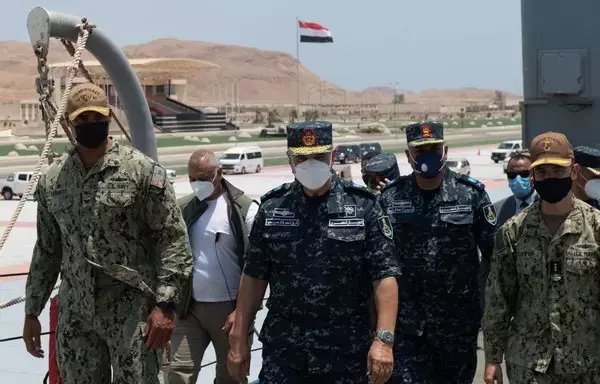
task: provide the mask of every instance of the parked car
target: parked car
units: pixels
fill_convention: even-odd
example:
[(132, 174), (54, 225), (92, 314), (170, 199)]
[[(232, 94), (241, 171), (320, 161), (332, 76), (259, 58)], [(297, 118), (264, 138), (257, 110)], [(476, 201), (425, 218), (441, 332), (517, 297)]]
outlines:
[(470, 176), (471, 171), (471, 167), (469, 161), (465, 158), (453, 159), (455, 158), (449, 158), (446, 162), (446, 164), (451, 170), (460, 174), (463, 174), (467, 176)]
[(337, 146), (334, 151), (333, 158), (333, 163), (337, 162), (341, 164), (345, 164), (348, 162), (353, 162), (358, 163), (360, 159), (360, 149), (359, 145), (351, 145), (343, 144)]
[[(4, 200), (12, 200), (15, 196), (22, 197), (32, 176), (33, 176), (33, 172), (29, 171), (20, 171), (18, 172), (14, 172), (9, 174), (5, 180), (1, 182), (1, 186), (0, 190)], [(30, 193), (32, 197), (35, 190), (35, 184)]]
[(359, 148), (360, 150), (358, 155), (362, 157), (364, 153), (369, 153), (370, 157), (372, 157), (381, 153), (382, 153), (382, 148), (379, 142), (373, 142), (371, 143), (363, 143), (359, 144)]
[(491, 159), (496, 163), (502, 161), (508, 157), (511, 152), (517, 151), (522, 149), (522, 140), (511, 140), (509, 141), (505, 141), (500, 144), (497, 149), (492, 151), (491, 155)]
[(259, 173), (263, 167), (264, 163), (261, 148), (257, 146), (237, 146), (226, 150), (220, 160), (221, 165), (224, 173), (240, 173), (244, 174), (248, 172), (254, 172)]

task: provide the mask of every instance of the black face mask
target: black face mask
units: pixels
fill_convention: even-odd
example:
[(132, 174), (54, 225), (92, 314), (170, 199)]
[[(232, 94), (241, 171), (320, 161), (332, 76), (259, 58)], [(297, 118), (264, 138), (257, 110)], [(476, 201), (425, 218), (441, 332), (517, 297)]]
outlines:
[(107, 139), (109, 130), (109, 122), (99, 122), (97, 123), (92, 123), (77, 125), (75, 127), (76, 139), (79, 144), (84, 147), (90, 149), (95, 149), (99, 147)]
[(540, 181), (534, 181), (534, 188), (542, 200), (550, 204), (555, 204), (565, 198), (571, 190), (572, 184), (572, 180), (570, 176), (565, 178), (553, 178), (547, 179)]

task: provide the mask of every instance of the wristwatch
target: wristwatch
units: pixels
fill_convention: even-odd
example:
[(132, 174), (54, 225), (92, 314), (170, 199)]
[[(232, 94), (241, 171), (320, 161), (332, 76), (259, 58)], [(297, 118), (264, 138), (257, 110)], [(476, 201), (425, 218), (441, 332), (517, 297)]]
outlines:
[(389, 330), (380, 330), (375, 332), (375, 338), (390, 346), (393, 346), (395, 337), (393, 332)]
[(163, 310), (174, 314), (176, 311), (176, 306), (174, 302), (172, 301), (164, 301), (156, 303), (156, 307), (157, 307)]

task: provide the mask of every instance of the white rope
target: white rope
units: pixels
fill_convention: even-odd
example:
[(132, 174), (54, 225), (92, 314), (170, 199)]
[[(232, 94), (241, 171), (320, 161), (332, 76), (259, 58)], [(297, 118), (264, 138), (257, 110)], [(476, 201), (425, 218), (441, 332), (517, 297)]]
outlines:
[(62, 117), (65, 111), (68, 97), (71, 90), (73, 81), (77, 72), (82, 53), (85, 48), (90, 32), (84, 23), (81, 29), (77, 42), (76, 48), (71, 65), (68, 69), (69, 73), (59, 108), (54, 118), (47, 140), (40, 156), (40, 159), (34, 168), (32, 176), (21, 198), (17, 207), (10, 220), (8, 225), (0, 239), (0, 251), (1, 251), (23, 208), (31, 192), (33, 186), (37, 183), (42, 165), (46, 162), (47, 155), (51, 148), (52, 142), (55, 136)]

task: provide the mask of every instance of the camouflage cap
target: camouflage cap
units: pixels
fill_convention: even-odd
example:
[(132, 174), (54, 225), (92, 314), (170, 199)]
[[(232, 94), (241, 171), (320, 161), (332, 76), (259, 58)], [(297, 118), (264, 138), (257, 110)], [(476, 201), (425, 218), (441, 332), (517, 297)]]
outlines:
[(579, 146), (574, 148), (574, 159), (577, 164), (588, 169), (594, 174), (599, 177), (600, 173), (600, 150), (593, 148), (585, 146)]
[(88, 112), (96, 112), (109, 117), (110, 111), (107, 97), (103, 89), (96, 85), (91, 83), (83, 83), (73, 86), (69, 95), (67, 102), (66, 110), (69, 120), (75, 120), (81, 113)]
[(557, 132), (546, 132), (535, 137), (532, 141), (530, 148), (531, 161), (532, 161), (531, 167), (533, 168), (540, 165), (547, 164), (551, 164), (561, 166), (569, 166), (572, 164), (574, 157), (573, 148), (565, 135)]
[(405, 129), (407, 140), (407, 144), (411, 146), (415, 146), (444, 143), (443, 126), (441, 123), (430, 121), (425, 121), (423, 122), (410, 124)]
[(287, 126), (287, 144), (290, 151), (295, 155), (307, 155), (331, 152), (333, 148), (332, 141), (332, 124), (324, 121), (313, 121), (311, 122), (304, 122), (291, 124)]

